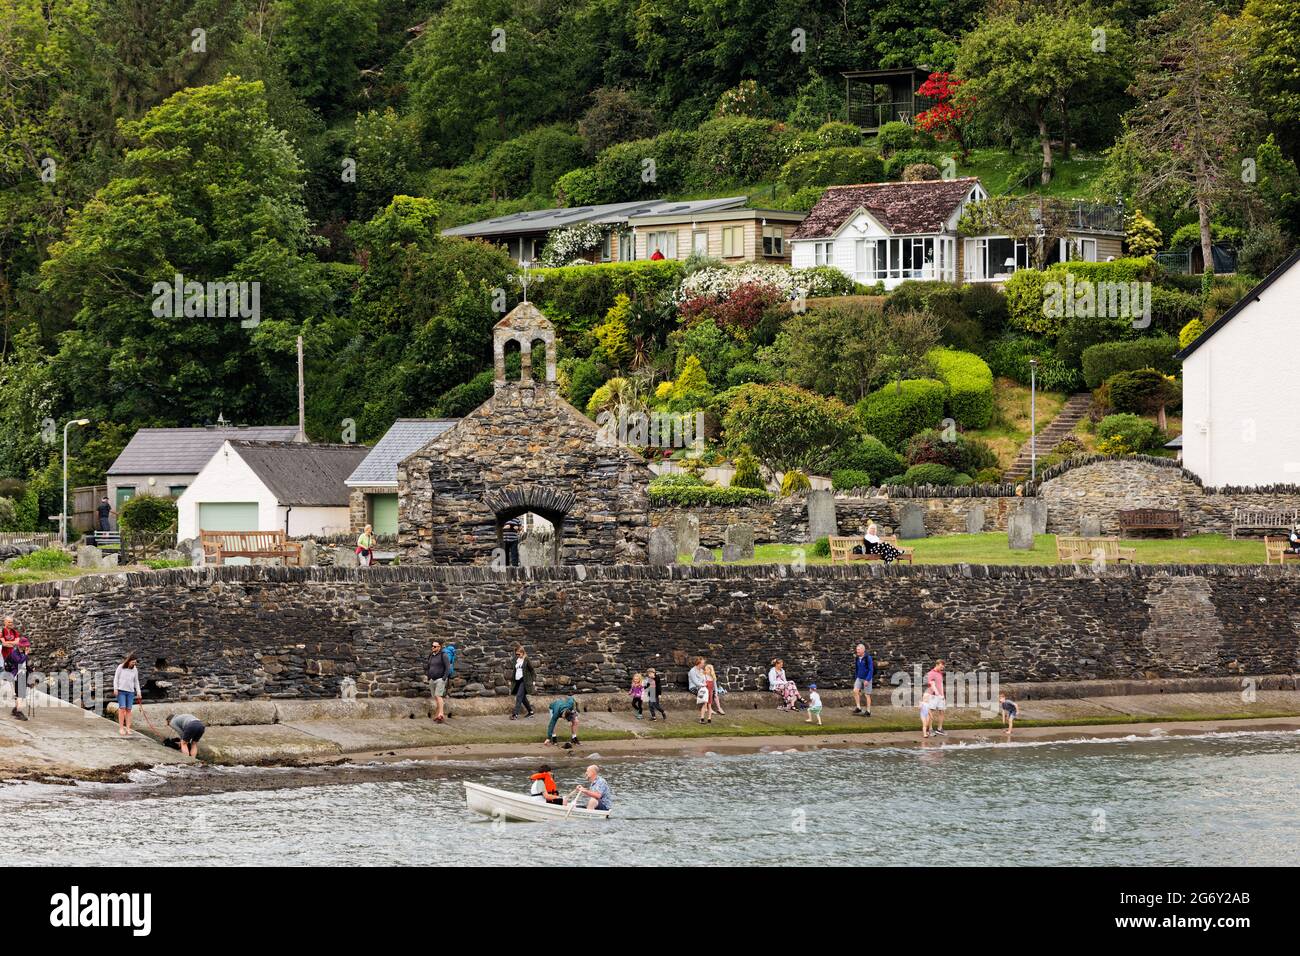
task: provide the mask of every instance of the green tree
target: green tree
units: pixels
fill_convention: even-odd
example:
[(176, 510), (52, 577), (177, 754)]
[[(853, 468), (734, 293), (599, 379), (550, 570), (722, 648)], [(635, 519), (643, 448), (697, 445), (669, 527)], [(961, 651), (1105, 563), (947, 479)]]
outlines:
[(886, 337), (885, 328), (888, 322), (879, 307), (860, 304), (844, 304), (812, 309), (792, 316), (784, 323), (770, 354), (789, 381), (822, 394), (835, 396), (846, 403), (856, 402), (871, 390), (876, 379), (881, 375), (882, 343)]
[(379, 13), (377, 0), (281, 0), (275, 7), (279, 19), (276, 49), (287, 75), (303, 99), (321, 111), (337, 111), (351, 101), (358, 88), (360, 69), (376, 47)]
[(837, 399), (824, 397), (795, 385), (781, 384), (765, 385), (752, 384), (739, 387), (723, 418), (728, 445), (737, 448), (745, 445), (771, 473), (797, 470), (809, 473), (823, 473), (843, 445), (856, 437), (859, 431), (850, 409)]

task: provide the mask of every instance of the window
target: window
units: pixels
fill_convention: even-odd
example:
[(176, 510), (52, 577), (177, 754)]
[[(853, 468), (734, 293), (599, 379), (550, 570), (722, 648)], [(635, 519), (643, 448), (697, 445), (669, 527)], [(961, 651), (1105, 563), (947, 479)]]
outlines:
[(187, 485), (170, 485), (168, 489), (168, 495), (173, 498), (178, 497), (186, 490)]
[(779, 257), (784, 256), (784, 228), (777, 226), (763, 226), (763, 251), (765, 256), (774, 256)]
[(1082, 261), (1097, 262), (1097, 239), (1092, 239), (1082, 238), (1077, 240), (1077, 251), (1076, 255), (1072, 257)]
[(601, 262), (611, 262), (616, 251), (617, 239), (613, 233), (607, 235), (601, 246)]
[(635, 257), (635, 236), (630, 232), (626, 232), (618, 234), (618, 261), (632, 261)]
[(708, 234), (706, 230), (697, 230), (692, 233), (692, 252), (702, 255), (708, 255)]
[(724, 258), (742, 257), (744, 253), (744, 230), (742, 226), (728, 226), (722, 228), (722, 254)]
[(653, 258), (655, 251), (660, 252), (664, 258), (671, 259), (677, 258), (676, 245), (677, 235), (676, 231), (659, 231), (647, 233), (646, 258)]
[(814, 262), (816, 266), (831, 265), (834, 263), (833, 242), (818, 242), (813, 244), (814, 250)]

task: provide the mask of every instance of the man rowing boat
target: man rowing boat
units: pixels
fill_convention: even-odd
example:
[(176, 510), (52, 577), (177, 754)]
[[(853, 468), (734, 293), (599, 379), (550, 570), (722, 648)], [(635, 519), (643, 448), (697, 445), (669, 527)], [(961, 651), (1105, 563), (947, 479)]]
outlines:
[(611, 795), (609, 785), (599, 773), (599, 767), (593, 764), (586, 768), (586, 776), (590, 787), (577, 787), (577, 793), (588, 798), (586, 810), (594, 810), (609, 811), (611, 807)]

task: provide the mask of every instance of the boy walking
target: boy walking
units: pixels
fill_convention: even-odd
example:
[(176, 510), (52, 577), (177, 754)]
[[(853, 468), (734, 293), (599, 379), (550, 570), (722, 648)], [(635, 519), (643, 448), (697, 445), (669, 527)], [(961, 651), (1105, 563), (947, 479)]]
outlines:
[(650, 667), (646, 673), (644, 688), (644, 698), (649, 710), (649, 719), (654, 722), (656, 710), (666, 722), (667, 716), (660, 702), (660, 678), (655, 669)]

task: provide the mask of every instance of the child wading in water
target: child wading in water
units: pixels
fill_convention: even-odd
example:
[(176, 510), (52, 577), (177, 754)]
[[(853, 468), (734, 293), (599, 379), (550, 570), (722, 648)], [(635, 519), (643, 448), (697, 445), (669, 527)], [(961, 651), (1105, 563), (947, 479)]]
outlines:
[(1002, 721), (1006, 726), (1005, 734), (1009, 735), (1011, 734), (1015, 720), (1018, 716), (1018, 707), (1016, 703), (1008, 698), (1005, 692), (999, 693), (1000, 714)]
[(817, 689), (817, 684), (809, 684), (809, 699), (808, 716), (805, 722), (812, 723), (814, 716), (818, 725), (822, 724), (821, 714), (823, 707), (821, 699)]
[(920, 715), (923, 734), (923, 738), (927, 738), (930, 736), (931, 722), (930, 705), (931, 695), (928, 689), (922, 696), (920, 707)]
[(632, 684), (629, 692), (631, 699), (633, 708), (636, 713), (636, 719), (642, 719), (643, 715), (643, 699), (645, 691), (644, 680), (642, 673), (635, 673), (632, 678)]
[(656, 709), (666, 722), (667, 716), (660, 703), (660, 679), (653, 667), (647, 671), (644, 689), (644, 698), (649, 707), (651, 722), (656, 719), (655, 715)]

